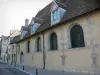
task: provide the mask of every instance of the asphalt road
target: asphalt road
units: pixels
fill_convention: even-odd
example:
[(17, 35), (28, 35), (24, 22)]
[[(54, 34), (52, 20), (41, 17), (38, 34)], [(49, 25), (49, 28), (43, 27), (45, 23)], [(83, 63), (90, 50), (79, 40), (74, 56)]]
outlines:
[(8, 65), (1, 62), (0, 63), (0, 75), (30, 75), (28, 74), (27, 74), (21, 71), (11, 67), (11, 66)]
[[(27, 74), (19, 70), (12, 67), (7, 64), (5, 64), (1, 62), (0, 63), (0, 75), (30, 75), (28, 74)], [(92, 73), (76, 73), (70, 72), (62, 73), (50, 72), (52, 71), (48, 72), (50, 71), (45, 72), (45, 74), (44, 74), (42, 70), (38, 75), (96, 75), (100, 75), (100, 73), (94, 73), (96, 74)]]

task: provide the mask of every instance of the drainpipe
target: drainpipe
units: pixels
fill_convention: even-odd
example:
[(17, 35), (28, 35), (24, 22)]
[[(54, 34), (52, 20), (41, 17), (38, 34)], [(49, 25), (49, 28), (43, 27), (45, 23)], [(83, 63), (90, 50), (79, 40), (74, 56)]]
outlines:
[(46, 61), (45, 56), (45, 43), (44, 36), (44, 32), (43, 35), (43, 69), (45, 69), (45, 59)]
[(17, 58), (17, 51), (18, 45), (17, 42), (15, 48), (16, 46), (15, 50), (16, 49), (15, 59), (16, 57), (15, 62), (15, 66), (16, 68)]

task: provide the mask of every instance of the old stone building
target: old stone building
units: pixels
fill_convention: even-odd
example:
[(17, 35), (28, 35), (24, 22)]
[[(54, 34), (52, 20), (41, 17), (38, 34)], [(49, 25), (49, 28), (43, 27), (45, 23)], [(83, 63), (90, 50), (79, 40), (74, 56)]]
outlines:
[(9, 53), (12, 54), (14, 53), (12, 53), (13, 51), (14, 46), (11, 44), (10, 46), (10, 41), (16, 36), (20, 34), (20, 31), (16, 30), (12, 30), (11, 29), (10, 34), (11, 35), (7, 36), (2, 35), (1, 38), (1, 48), (0, 46), (1, 50), (1, 57), (3, 61), (4, 59), (4, 62), (10, 62), (10, 64), (12, 60), (9, 60), (11, 58), (12, 59), (13, 56), (11, 55), (9, 55)]
[(16, 44), (17, 49), (16, 50), (16, 56), (17, 56), (16, 60), (16, 64), (28, 66), (41, 69), (56, 70), (61, 71), (59, 70), (70, 71), (75, 71), (79, 72), (82, 71), (95, 72), (93, 71), (99, 72), (100, 70), (100, 46), (100, 38), (99, 34), (100, 28), (99, 29), (100, 23), (100, 1), (98, 0), (55, 0), (52, 2), (40, 11), (38, 12), (36, 16), (32, 18), (31, 22), (29, 25), (27, 18), (25, 21), (25, 26), (22, 26), (21, 31), (21, 35), (16, 36), (11, 42), (11, 44)]
[(9, 42), (9, 36), (3, 36), (2, 34), (1, 39), (1, 57), (4, 62), (8, 62), (6, 60), (7, 56), (6, 52), (8, 48)]
[(1, 51), (2, 47), (1, 38), (0, 40), (0, 59), (1, 57)]
[(11, 40), (17, 40), (14, 38), (21, 34), (21, 32), (17, 30), (11, 30), (10, 33), (9, 39), (8, 50), (6, 51), (7, 53), (7, 62), (10, 64), (15, 64), (16, 63), (15, 59), (16, 61), (16, 46), (17, 48), (16, 44), (10, 44), (11, 42)]

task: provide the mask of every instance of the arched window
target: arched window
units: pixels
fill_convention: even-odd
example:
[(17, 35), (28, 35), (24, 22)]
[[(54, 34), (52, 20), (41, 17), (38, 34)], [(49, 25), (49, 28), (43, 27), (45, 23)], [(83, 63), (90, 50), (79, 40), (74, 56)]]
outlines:
[(37, 52), (40, 52), (41, 50), (41, 39), (42, 38), (38, 37), (37, 42)]
[(53, 50), (58, 50), (57, 37), (56, 33), (52, 33), (50, 37), (50, 49)]
[(76, 25), (74, 26), (73, 26), (70, 32), (71, 40), (71, 46), (72, 48), (85, 47), (84, 38), (83, 30), (81, 26), (80, 25)]
[(26, 46), (27, 44), (26, 48), (27, 46), (26, 52), (29, 53), (30, 53), (30, 41), (27, 41), (27, 42)]

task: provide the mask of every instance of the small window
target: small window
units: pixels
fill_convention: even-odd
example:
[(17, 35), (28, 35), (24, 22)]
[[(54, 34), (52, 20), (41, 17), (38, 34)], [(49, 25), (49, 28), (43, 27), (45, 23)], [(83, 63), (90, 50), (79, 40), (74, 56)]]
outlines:
[(53, 13), (53, 21), (54, 21), (58, 20), (58, 13), (56, 9)]
[(14, 45), (12, 45), (12, 49), (14, 49)]
[(13, 64), (13, 53), (12, 56), (12, 61), (11, 61)]
[(10, 60), (10, 55), (8, 53), (8, 60)]
[(41, 39), (40, 36), (37, 40), (37, 52), (41, 52), (42, 51), (41, 46)]
[(27, 53), (30, 53), (30, 41), (28, 41), (27, 44)]
[(36, 23), (32, 25), (32, 33), (33, 33), (39, 28), (40, 24)]
[(14, 62), (16, 62), (16, 54), (14, 54)]
[(56, 33), (52, 33), (50, 37), (50, 49), (53, 50), (58, 50), (57, 37)]
[(20, 52), (20, 45), (18, 45), (18, 55)]

